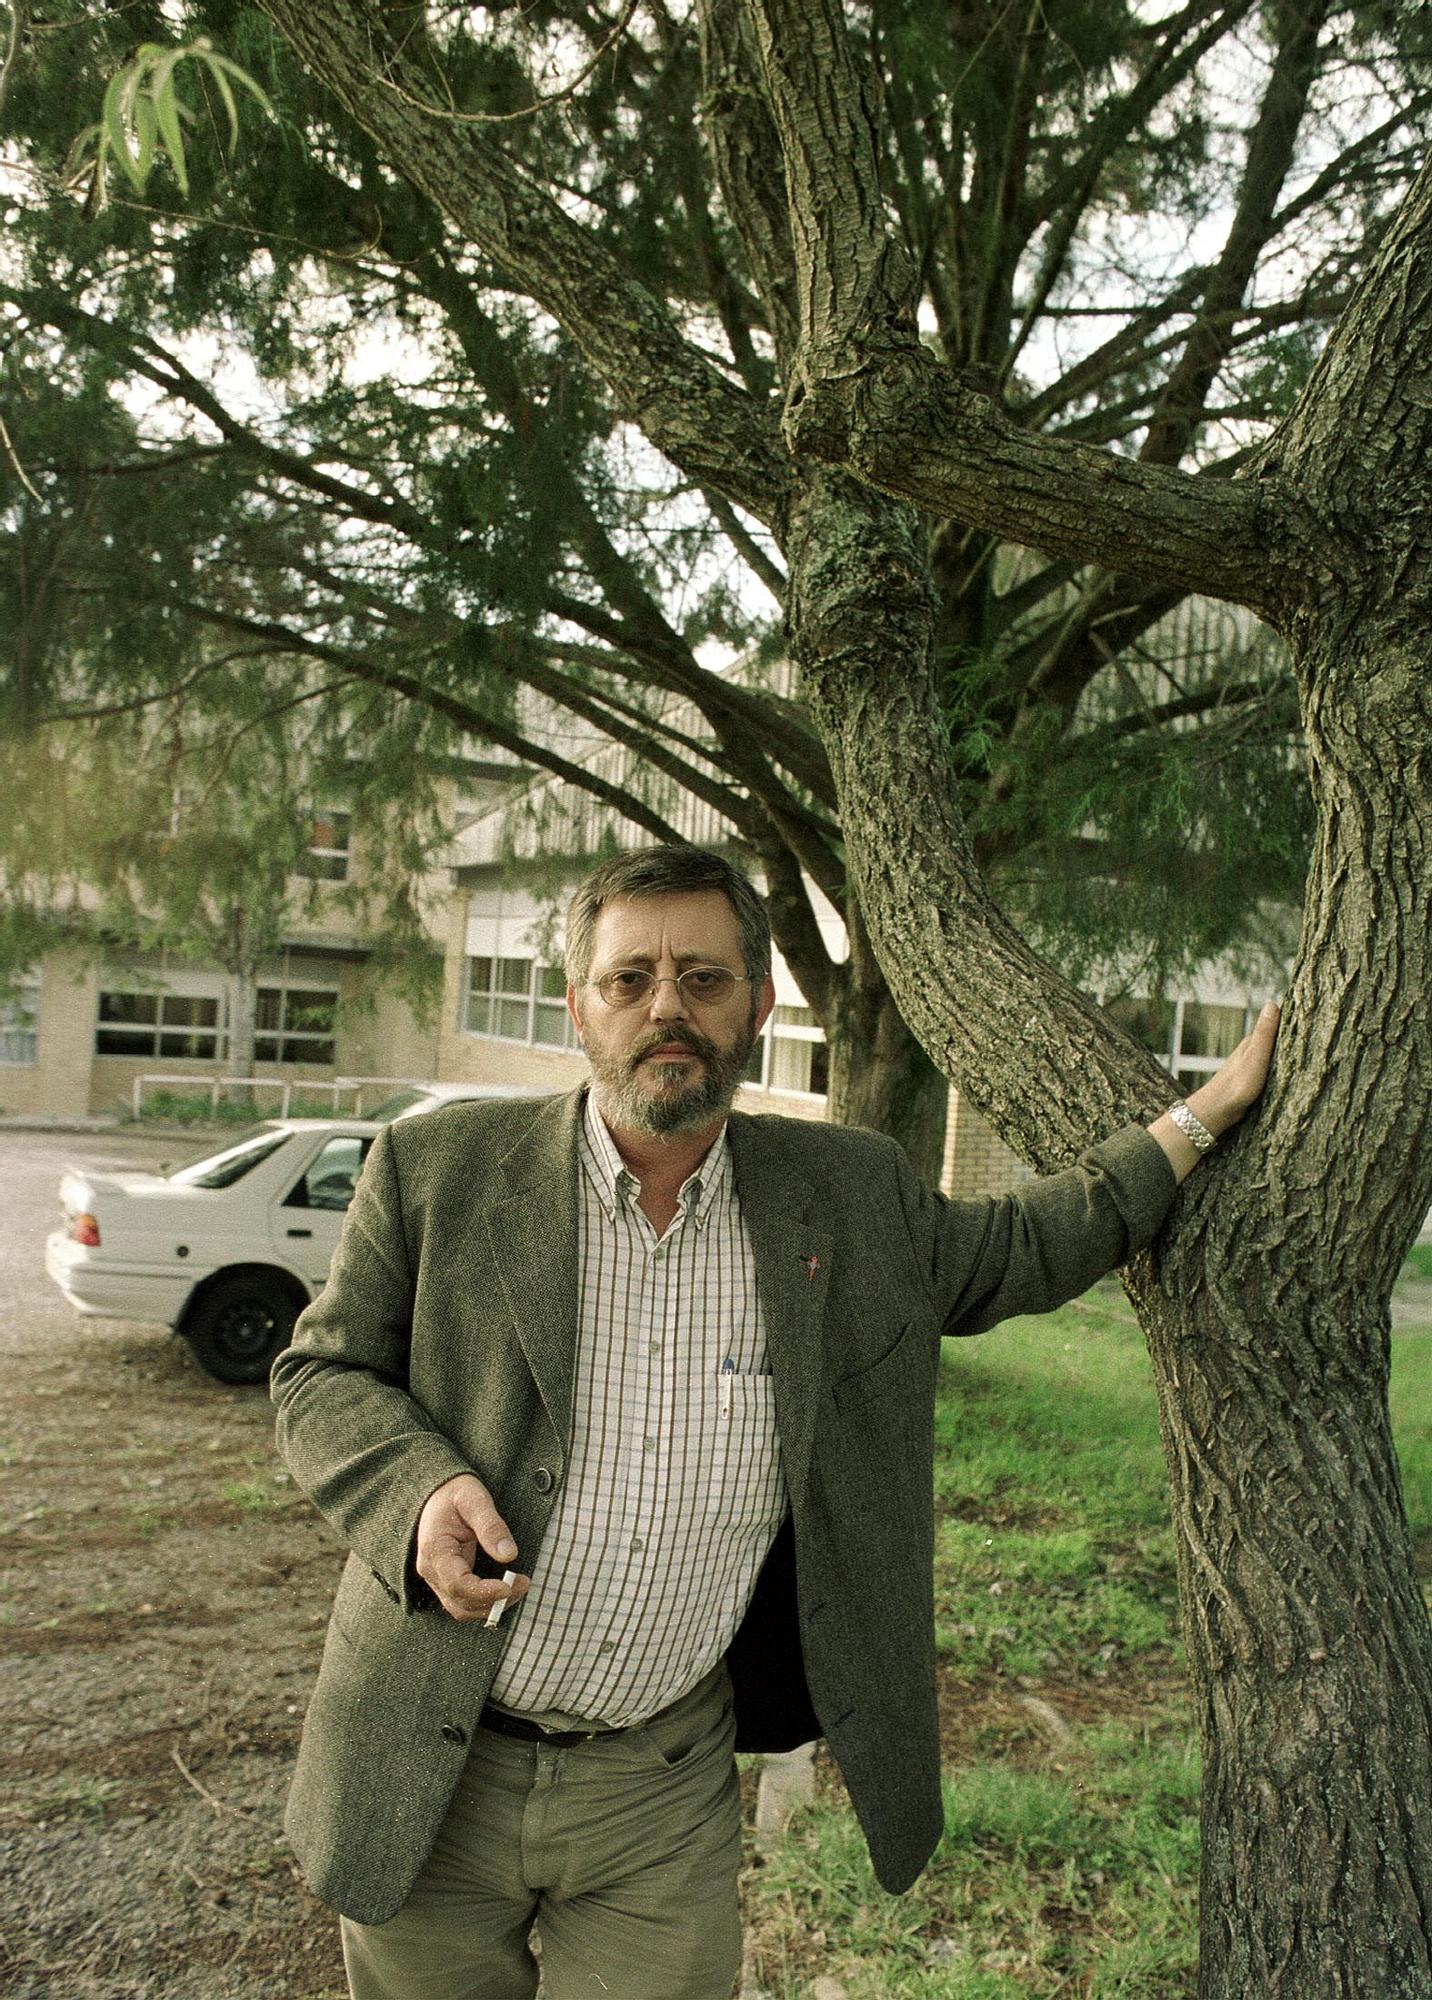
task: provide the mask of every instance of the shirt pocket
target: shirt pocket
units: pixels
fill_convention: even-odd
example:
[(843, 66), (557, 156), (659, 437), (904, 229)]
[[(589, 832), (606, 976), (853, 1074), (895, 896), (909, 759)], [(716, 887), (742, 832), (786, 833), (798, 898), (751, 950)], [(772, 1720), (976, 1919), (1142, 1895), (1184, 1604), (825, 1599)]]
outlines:
[(708, 1515), (728, 1533), (765, 1526), (777, 1527), (784, 1511), (785, 1496), (773, 1382), (771, 1374), (732, 1372), (718, 1378), (711, 1400), (713, 1443), (708, 1485)]

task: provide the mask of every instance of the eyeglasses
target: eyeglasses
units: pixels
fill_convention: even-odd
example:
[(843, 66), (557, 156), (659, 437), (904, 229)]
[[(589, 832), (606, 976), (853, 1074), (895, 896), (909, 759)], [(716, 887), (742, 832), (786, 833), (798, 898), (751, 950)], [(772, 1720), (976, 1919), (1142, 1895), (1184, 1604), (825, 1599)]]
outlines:
[(594, 985), (607, 1005), (619, 1009), (648, 1003), (661, 984), (673, 983), (684, 1002), (707, 1006), (719, 1004), (729, 998), (737, 982), (750, 981), (752, 975), (735, 973), (728, 968), (714, 965), (691, 967), (678, 976), (657, 976), (640, 967), (618, 967), (587, 983)]

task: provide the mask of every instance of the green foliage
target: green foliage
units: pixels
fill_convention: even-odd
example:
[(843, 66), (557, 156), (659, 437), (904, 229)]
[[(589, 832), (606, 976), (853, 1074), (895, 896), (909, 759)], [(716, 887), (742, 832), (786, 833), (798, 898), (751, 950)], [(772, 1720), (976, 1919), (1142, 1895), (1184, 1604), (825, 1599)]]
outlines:
[[(745, 1876), (744, 1917), (760, 1983), (779, 2000), (798, 2000), (821, 1972), (841, 1979), (853, 2000), (1015, 2000), (1080, 1993), (1121, 2000), (1185, 2000), (1196, 1960), (1199, 1756), (1181, 1673), (1173, 1562), (1155, 1404), (1141, 1339), (1111, 1287), (1101, 1287), (1078, 1306), (946, 1347), (937, 1408), (939, 1549), (935, 1609), (942, 1632), (954, 1629), (976, 1591), (1001, 1575), (1010, 1587), (987, 1604), (1012, 1634), (987, 1652), (973, 1645), (943, 1654), (944, 1706), (957, 1737), (944, 1772), (945, 1839), (930, 1867), (906, 1896), (890, 1898), (877, 1887), (853, 1811), (833, 1783)], [(1410, 1522), (1418, 1545), (1432, 1553), (1432, 1377), (1419, 1334), (1394, 1340), (1391, 1405)], [(1143, 1602), (1138, 1627), (1105, 1659), (1096, 1642), (1063, 1624), (1057, 1589), (1073, 1604), (1093, 1592), (1121, 1559)], [(1048, 1699), (1066, 1726), (1057, 1748), (1035, 1729), (1024, 1697)]]
[[(181, 693), (183, 667), (236, 642), (227, 620), (251, 616), (278, 632), (265, 673), (296, 698), (347, 659), (405, 682), (313, 707), (371, 779), (396, 829), (395, 777), (433, 768), (480, 724), (522, 733), (538, 714), (526, 680), (653, 705), (661, 646), (780, 649), (780, 619), (707, 505), (619, 421), (578, 347), (407, 185), (247, 0), (141, 0), (113, 15), (57, 0), (11, 75), (6, 116), (27, 192), (3, 197), (7, 250), (0, 281), (0, 397), (15, 456), (0, 454), (3, 622), (15, 643), (4, 698), (21, 732), (80, 700), (170, 698), (192, 719), (221, 683), (205, 675)], [(926, 279), (930, 346), (953, 367), (984, 369), (1022, 423), (1125, 452), (1139, 449), (1198, 295), (1175, 307), (1180, 282), (1235, 208), (1279, 11), (1246, 16), (1234, 91), (1226, 40), (1191, 56), (1202, 16), (1069, 1), (1020, 12), (872, 0), (851, 21), (883, 73), (891, 195)], [(1216, 690), (1248, 671), (1242, 640), (1197, 664), (1173, 660), (1178, 692), (1210, 695), (1208, 712), (1133, 728), (1161, 700), (1159, 602), (1055, 565), (1043, 577), (963, 532), (938, 559), (954, 774), (997, 894), (1069, 970), (1142, 957), (1151, 980), (1259, 933), (1265, 899), (1298, 894), (1308, 817), (1280, 664), (1267, 660), (1268, 699), (1220, 712)], [(780, 395), (764, 304), (711, 175), (695, 24), (640, 14), (562, 110), (502, 126), (501, 143), (759, 397)], [(1340, 25), (1310, 97), (1286, 220), (1268, 238), (1248, 313), (1230, 327), (1208, 408), (1191, 417), (1183, 460), (1192, 467), (1246, 448), (1287, 412), (1361, 255), (1396, 201), (1429, 125), (1414, 73), (1419, 31), (1405, 12), (1369, 6)], [(438, 101), (485, 116), (525, 106), (606, 31), (561, 0), (521, 9), (411, 9), (404, 30)], [(103, 102), (88, 179), (118, 162), (103, 210), (76, 201), (75, 106)], [(234, 141), (235, 86), (268, 113)], [(572, 639), (608, 649), (603, 667), (544, 650)], [(1356, 150), (1395, 100), (1407, 124)], [(781, 839), (784, 773), (771, 770), (772, 837)], [(1338, 160), (1303, 206), (1309, 163)], [(1153, 79), (1142, 115), (1123, 116), (1131, 92)]]
[(240, 128), (234, 85), (251, 95), (271, 117), (274, 109), (262, 87), (238, 64), (219, 52), (206, 35), (180, 46), (145, 43), (109, 81), (100, 119), (77, 136), (67, 167), (70, 176), (89, 169), (88, 213), (96, 216), (108, 205), (110, 161), (120, 168), (137, 194), (145, 194), (155, 159), (166, 155), (181, 194), (189, 194), (189, 182), (183, 126), (195, 122), (196, 112), (178, 95), (177, 72), (186, 62), (199, 71), (219, 101), (227, 118), (229, 151), (238, 144)]

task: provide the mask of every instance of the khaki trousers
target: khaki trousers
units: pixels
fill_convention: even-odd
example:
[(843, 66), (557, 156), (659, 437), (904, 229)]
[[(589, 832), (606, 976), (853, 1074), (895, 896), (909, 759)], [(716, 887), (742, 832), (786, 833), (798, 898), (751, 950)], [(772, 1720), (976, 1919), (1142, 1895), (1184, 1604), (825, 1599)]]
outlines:
[(741, 1941), (736, 1888), (740, 1838), (740, 1810), (729, 1683), (722, 1666), (672, 1708), (643, 1726), (578, 1747), (555, 1749), (479, 1730), (453, 1802), (408, 1901), (391, 1920), (376, 1927), (342, 1920), (345, 1961), (353, 2000), (529, 2000), (538, 1990), (538, 1965), (527, 1942), (534, 1922), (540, 1942), (542, 1994), (551, 2000), (727, 2000), (739, 1970)]

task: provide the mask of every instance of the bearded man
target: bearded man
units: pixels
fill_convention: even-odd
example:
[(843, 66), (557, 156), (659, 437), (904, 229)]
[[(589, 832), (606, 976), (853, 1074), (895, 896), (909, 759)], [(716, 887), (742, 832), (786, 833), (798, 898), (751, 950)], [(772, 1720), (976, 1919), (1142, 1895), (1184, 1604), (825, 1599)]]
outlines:
[(541, 1972), (548, 2000), (726, 2000), (740, 1962), (736, 1749), (781, 1750), (823, 1734), (841, 1768), (883, 1885), (904, 1890), (941, 1836), (932, 1595), (932, 1416), (939, 1340), (1064, 1303), (1152, 1238), (1180, 1180), (1263, 1089), (1278, 1021), (1272, 1007), (1217, 1076), (1150, 1126), (1118, 1132), (1068, 1170), (991, 1201), (950, 1202), (918, 1184), (897, 1144), (874, 1134), (729, 1110), (774, 999), (766, 910), (748, 881), (719, 854), (672, 846), (616, 857), (581, 885), (568, 912), (566, 997), (592, 1071), (590, 1085), (554, 1098), (462, 1104), (390, 1127), (373, 1145), (329, 1280), (273, 1369), (280, 1444), (294, 1473), (349, 1546), (290, 1798), (288, 1828), (310, 1883), (339, 1910), (353, 2000), (531, 2000)]

